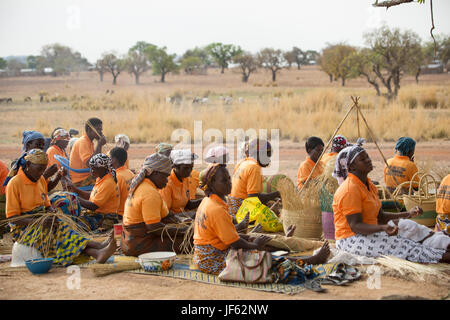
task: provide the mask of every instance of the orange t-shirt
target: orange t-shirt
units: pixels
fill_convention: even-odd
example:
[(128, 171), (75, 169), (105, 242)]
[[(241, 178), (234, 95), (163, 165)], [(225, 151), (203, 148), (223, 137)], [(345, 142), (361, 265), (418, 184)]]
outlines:
[(349, 173), (345, 181), (340, 185), (335, 194), (333, 200), (334, 223), (335, 225), (335, 236), (336, 240), (343, 239), (356, 235), (351, 229), (347, 221), (346, 216), (358, 213), (362, 214), (363, 223), (374, 225), (378, 224), (378, 216), (381, 206), (381, 202), (378, 196), (378, 191), (375, 185), (368, 179), (370, 190), (367, 187), (360, 179), (353, 174)]
[(189, 188), (190, 200), (194, 200), (196, 197), (197, 188), (198, 188), (200, 182), (199, 175), (200, 177), (200, 172), (196, 170), (192, 170), (191, 177), (190, 175), (189, 182)]
[(53, 145), (49, 147), (46, 153), (47, 153), (48, 159), (48, 166), (46, 167), (49, 167), (54, 164), (55, 164), (58, 166), (58, 170), (61, 166), (61, 165), (57, 159), (53, 156), (58, 155), (62, 157), (66, 157), (66, 155), (64, 151), (59, 147), (57, 145)]
[[(86, 164), (89, 159), (93, 156), (94, 152), (94, 143), (88, 138), (87, 134), (83, 134), (83, 136), (78, 139), (74, 144), (71, 151), (70, 156), (70, 167), (74, 169), (84, 169), (88, 168), (87, 164)], [(70, 170), (70, 177), (73, 183), (76, 183), (84, 180), (90, 176), (90, 172), (82, 173), (77, 173)]]
[(117, 184), (119, 188), (120, 194), (120, 202), (118, 212), (118, 214), (123, 216), (125, 203), (128, 196), (128, 192), (133, 178), (134, 178), (134, 174), (131, 170), (127, 169), (124, 165), (116, 170)]
[[(386, 166), (384, 172), (384, 177), (385, 183), (387, 187), (395, 188), (400, 184), (407, 181), (411, 181), (414, 174), (418, 172), (418, 169), (414, 162), (411, 161), (408, 156), (403, 156), (395, 155), (394, 158), (388, 159), (387, 162), (391, 169), (390, 171)], [(419, 177), (417, 174), (414, 181), (419, 182)], [(398, 183), (395, 183), (394, 176)]]
[(194, 244), (199, 245), (210, 245), (222, 251), (228, 248), (230, 244), (236, 242), (240, 237), (232, 221), (232, 217), (228, 214), (228, 207), (226, 203), (216, 195), (213, 194), (203, 199), (196, 213), (194, 229)]
[(184, 178), (181, 183), (177, 178), (173, 168), (170, 176), (169, 176), (167, 186), (159, 191), (169, 210), (175, 213), (181, 213), (184, 209), (190, 199), (189, 182), (189, 178)]
[[(307, 157), (305, 161), (301, 163), (297, 173), (298, 185), (297, 187), (300, 189), (302, 187), (304, 182), (306, 181), (315, 165), (315, 162), (308, 157)], [(319, 162), (316, 167), (311, 177), (311, 179), (313, 179), (323, 173), (323, 167), (321, 162)]]
[(438, 189), (436, 199), (436, 212), (439, 214), (450, 214), (450, 174), (448, 174), (442, 181)]
[(16, 175), (9, 182), (6, 189), (6, 218), (8, 218), (21, 215), (21, 213), (27, 212), (41, 206), (49, 207), (51, 205), (47, 193), (47, 183), (44, 177), (42, 175), (37, 182), (31, 181), (25, 174), (21, 167)]
[(263, 178), (261, 166), (257, 162), (255, 159), (249, 157), (243, 161), (235, 168), (234, 173), (232, 179), (232, 189), (230, 195), (232, 197), (243, 199), (247, 199), (249, 194), (256, 194), (260, 193), (263, 189)]
[(324, 154), (321, 160), (321, 164), (323, 168), (325, 168), (327, 164), (328, 161), (336, 155), (339, 153), (333, 152), (329, 152), (331, 153)]
[(94, 186), (90, 195), (89, 200), (99, 207), (95, 211), (96, 213), (111, 214), (117, 214), (120, 202), (120, 193), (119, 188), (116, 183), (111, 173), (107, 173), (103, 178), (97, 178)]
[(6, 194), (5, 193), (5, 188), (3, 185), (3, 184), (5, 180), (8, 175), (9, 171), (7, 166), (4, 162), (0, 161), (0, 195)]
[(147, 224), (152, 224), (160, 222), (163, 218), (167, 216), (169, 212), (167, 207), (154, 183), (147, 178), (146, 177), (136, 189), (131, 198), (126, 200), (123, 218), (123, 224), (128, 226), (144, 222)]

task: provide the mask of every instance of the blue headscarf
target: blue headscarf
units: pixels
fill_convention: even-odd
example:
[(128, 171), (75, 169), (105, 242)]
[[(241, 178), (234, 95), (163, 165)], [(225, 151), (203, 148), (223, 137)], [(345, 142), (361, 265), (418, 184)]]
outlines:
[(416, 141), (411, 138), (407, 137), (402, 137), (398, 139), (398, 140), (395, 147), (395, 150), (399, 151), (402, 155), (407, 155), (412, 151), (415, 149)]
[(22, 142), (23, 146), (23, 150), (27, 149), (26, 148), (27, 143), (34, 140), (41, 139), (45, 140), (45, 139), (42, 133), (35, 131), (24, 131), (23, 134), (23, 138)]

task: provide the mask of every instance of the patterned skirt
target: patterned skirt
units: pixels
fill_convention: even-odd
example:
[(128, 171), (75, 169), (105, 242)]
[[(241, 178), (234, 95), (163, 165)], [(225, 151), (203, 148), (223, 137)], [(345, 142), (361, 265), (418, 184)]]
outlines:
[(428, 247), (408, 239), (401, 238), (397, 236), (390, 236), (383, 232), (379, 232), (369, 235), (357, 235), (336, 241), (336, 247), (341, 250), (358, 255), (375, 258), (381, 255), (387, 255), (396, 257), (414, 262), (425, 263), (438, 263), (442, 258), (445, 250)]
[(226, 257), (228, 250), (223, 251), (216, 248), (210, 245), (195, 245), (194, 248), (193, 263), (197, 265), (200, 271), (209, 274), (218, 275), (226, 266)]
[(13, 240), (21, 244), (35, 248), (45, 257), (54, 258), (54, 263), (60, 264), (64, 266), (70, 265), (74, 259), (82, 253), (88, 244), (89, 240), (71, 229), (68, 225), (61, 221), (59, 221), (58, 227), (50, 229), (36, 226), (29, 228), (26, 226), (20, 226), (10, 223), (12, 236)]
[(229, 214), (233, 217), (235, 217), (238, 211), (244, 200), (242, 199), (229, 196), (228, 195), (228, 200)]
[(140, 223), (138, 224), (130, 225), (128, 226), (124, 225), (122, 234), (121, 243), (122, 252), (128, 256), (138, 256), (145, 253), (160, 251), (173, 251), (177, 253), (183, 253), (180, 247), (184, 238), (184, 234), (178, 235), (173, 240), (165, 236), (152, 235), (148, 233), (145, 223)]
[(436, 218), (436, 222), (435, 231), (437, 232), (441, 231), (445, 233), (446, 235), (450, 235), (450, 215), (448, 214), (438, 214)]

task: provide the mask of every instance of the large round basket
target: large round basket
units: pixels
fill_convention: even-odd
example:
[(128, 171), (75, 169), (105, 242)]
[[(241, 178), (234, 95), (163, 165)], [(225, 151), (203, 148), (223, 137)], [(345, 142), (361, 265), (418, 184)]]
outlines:
[(300, 211), (290, 211), (283, 209), (281, 212), (281, 218), (285, 231), (291, 225), (297, 226), (293, 235), (297, 237), (316, 240), (321, 239), (323, 230), (322, 227), (321, 214), (321, 210), (319, 206)]
[[(430, 227), (435, 226), (437, 213), (436, 212), (436, 198), (437, 184), (435, 180), (431, 175), (427, 174), (423, 174), (419, 180), (419, 184), (418, 190), (414, 193), (413, 187), (414, 175), (410, 182), (409, 193), (403, 196), (403, 200), (407, 211), (412, 209), (413, 207), (418, 206), (423, 209), (423, 214), (416, 218), (411, 219), (418, 223)], [(430, 193), (429, 186), (434, 184), (434, 194)]]
[(276, 175), (268, 176), (264, 177), (263, 186), (263, 191), (264, 193), (268, 193), (273, 192), (278, 190), (277, 187), (278, 182), (282, 179), (284, 178), (289, 179), (286, 175), (282, 174), (278, 174)]

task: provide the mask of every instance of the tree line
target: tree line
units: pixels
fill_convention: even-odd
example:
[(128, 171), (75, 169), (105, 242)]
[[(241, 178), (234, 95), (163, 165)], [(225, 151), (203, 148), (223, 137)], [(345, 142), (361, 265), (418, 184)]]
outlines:
[[(167, 74), (183, 72), (188, 75), (205, 74), (209, 67), (219, 67), (222, 74), (231, 64), (240, 70), (243, 82), (248, 82), (251, 75), (260, 67), (270, 71), (272, 81), (276, 81), (277, 74), (280, 70), (294, 66), (299, 70), (303, 66), (318, 62), (323, 71), (328, 74), (330, 82), (340, 80), (343, 87), (348, 79), (363, 77), (376, 91), (378, 95), (382, 95), (382, 88), (386, 88), (388, 99), (397, 96), (401, 79), (405, 74), (413, 74), (418, 82), (422, 66), (438, 58), (446, 66), (450, 56), (450, 36), (438, 36), (436, 47), (432, 41), (424, 43), (416, 33), (408, 30), (392, 29), (384, 26), (364, 35), (366, 46), (361, 48), (342, 43), (328, 45), (321, 53), (311, 50), (305, 50), (295, 47), (287, 51), (271, 48), (265, 48), (256, 53), (243, 50), (240, 46), (216, 42), (203, 47), (197, 47), (188, 50), (180, 57), (173, 53), (169, 53), (166, 47), (161, 47), (141, 40), (130, 48), (126, 54), (120, 55), (114, 52), (106, 52), (92, 65), (77, 52), (68, 47), (58, 44), (47, 45), (43, 47), (39, 56), (28, 56), (26, 67), (42, 72), (43, 68), (52, 68), (54, 76), (82, 70), (94, 69), (99, 73), (101, 82), (105, 73), (111, 73), (115, 85), (119, 74), (128, 73), (135, 77), (135, 83), (139, 84), (140, 76), (150, 69), (154, 75), (160, 75), (160, 82), (165, 82)], [(12, 60), (5, 61), (0, 57), (0, 69), (20, 69), (26, 66), (22, 63)]]

